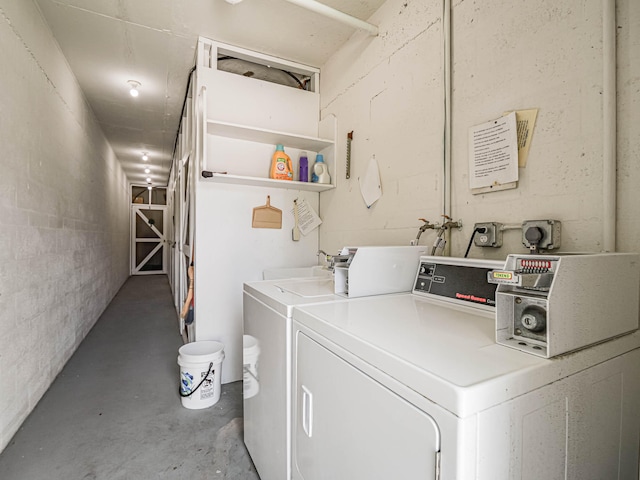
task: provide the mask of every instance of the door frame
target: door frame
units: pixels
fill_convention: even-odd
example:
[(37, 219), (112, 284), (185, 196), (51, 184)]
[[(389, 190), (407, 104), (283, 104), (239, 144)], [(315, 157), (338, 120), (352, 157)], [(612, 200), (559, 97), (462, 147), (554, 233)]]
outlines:
[[(137, 204), (132, 204), (130, 220), (131, 224), (130, 261), (130, 275), (166, 274), (168, 257), (167, 248), (168, 244), (167, 239), (168, 230), (167, 219), (167, 206), (161, 205)], [(148, 219), (140, 210), (151, 210), (162, 211), (163, 223), (163, 232), (161, 232), (153, 225), (148, 225), (159, 238), (140, 239), (136, 238), (136, 218), (139, 216), (148, 223)], [(158, 244), (139, 265), (136, 265), (136, 247), (137, 243), (154, 243)], [(162, 270), (144, 271), (140, 270), (157, 252), (162, 247)]]

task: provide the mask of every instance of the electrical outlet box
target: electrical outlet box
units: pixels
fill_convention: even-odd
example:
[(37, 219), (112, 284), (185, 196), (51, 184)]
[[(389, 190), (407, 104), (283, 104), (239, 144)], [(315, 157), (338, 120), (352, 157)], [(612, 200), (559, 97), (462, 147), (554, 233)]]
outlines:
[(561, 231), (561, 221), (548, 219), (544, 220), (536, 220), (524, 221), (522, 224), (522, 242), (525, 247), (532, 250), (535, 247), (527, 237), (527, 232), (531, 229), (537, 229), (537, 230), (541, 236), (536, 248), (543, 250), (553, 250), (560, 247)]
[(474, 226), (474, 230), (485, 228), (485, 232), (477, 231), (474, 237), (474, 245), (480, 247), (489, 247), (498, 248), (502, 246), (503, 235), (502, 230), (502, 224), (495, 222), (488, 222), (484, 223), (476, 223)]

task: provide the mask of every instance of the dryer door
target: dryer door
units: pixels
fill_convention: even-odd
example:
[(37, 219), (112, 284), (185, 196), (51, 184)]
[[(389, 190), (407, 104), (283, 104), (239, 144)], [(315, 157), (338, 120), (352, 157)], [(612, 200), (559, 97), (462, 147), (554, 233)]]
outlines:
[(296, 369), (293, 479), (310, 480), (340, 480), (437, 479), (437, 454), (440, 444), (438, 427), (431, 417), (302, 333), (298, 331)]

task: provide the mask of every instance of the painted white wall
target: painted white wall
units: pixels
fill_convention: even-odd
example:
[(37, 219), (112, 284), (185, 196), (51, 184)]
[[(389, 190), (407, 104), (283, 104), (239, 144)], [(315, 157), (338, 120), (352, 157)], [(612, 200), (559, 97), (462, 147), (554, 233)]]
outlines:
[[(320, 247), (330, 253), (335, 253), (345, 245), (409, 244), (421, 223), (417, 218), (424, 217), (433, 222), (438, 221), (441, 210), (443, 127), (444, 116), (440, 7), (433, 2), (388, 0), (369, 21), (380, 26), (380, 36), (373, 38), (362, 32), (355, 33), (348, 43), (321, 68), (321, 115), (335, 114), (338, 120), (336, 184), (337, 190), (322, 193), (320, 210), (323, 220), (320, 236)], [(361, 196), (358, 181), (373, 154), (379, 165), (383, 197), (368, 210)], [(349, 131), (354, 131), (351, 152), (351, 179), (345, 179), (346, 138)]]
[[(510, 224), (529, 219), (555, 218), (563, 222), (562, 243), (563, 251), (598, 251), (602, 249), (602, 155), (603, 147), (602, 92), (602, 2), (589, 0), (551, 1), (453, 0), (452, 23), (453, 76), (452, 115), (452, 216), (463, 220), (464, 230), (451, 233), (451, 255), (463, 256), (475, 222), (494, 221)], [(321, 248), (333, 252), (346, 244), (407, 244), (416, 235), (420, 217), (440, 222), (442, 177), (443, 70), (442, 63), (442, 5), (420, 0), (388, 0), (370, 19), (382, 31), (376, 39), (357, 32), (321, 69), (321, 115), (334, 114), (338, 117), (338, 189), (321, 195)], [(618, 0), (618, 182), (618, 251), (640, 251), (640, 172), (636, 166), (640, 151), (637, 129), (640, 119), (640, 4), (634, 0)], [(468, 187), (468, 127), (501, 116), (506, 110), (540, 108), (528, 164), (521, 172), (518, 189), (473, 196)], [(358, 178), (372, 153), (380, 164), (383, 198), (367, 210), (359, 194)], [(471, 257), (502, 258), (511, 252), (524, 252), (520, 231), (505, 231), (503, 249), (471, 249)], [(349, 130), (354, 130), (351, 180), (344, 179), (345, 139)], [(431, 230), (422, 235), (421, 244), (431, 244), (435, 234)]]
[(33, 1), (2, 1), (0, 5), (0, 83), (0, 146), (0, 294), (0, 451), (4, 448), (88, 332), (128, 276), (129, 212), (127, 182), (119, 163), (100, 129), (68, 65)]

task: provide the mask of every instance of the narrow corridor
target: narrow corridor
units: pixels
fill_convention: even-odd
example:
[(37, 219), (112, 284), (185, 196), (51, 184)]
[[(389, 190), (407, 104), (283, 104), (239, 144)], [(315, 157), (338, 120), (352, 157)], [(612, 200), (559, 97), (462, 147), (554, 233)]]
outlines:
[(167, 278), (159, 275), (130, 277), (0, 457), (0, 478), (4, 480), (45, 480), (100, 479), (104, 480), (171, 479), (213, 479), (253, 480), (258, 478), (242, 440), (242, 382), (223, 385), (220, 402), (208, 409), (189, 410), (182, 407), (178, 393), (179, 370), (176, 361), (179, 348), (182, 344)]

